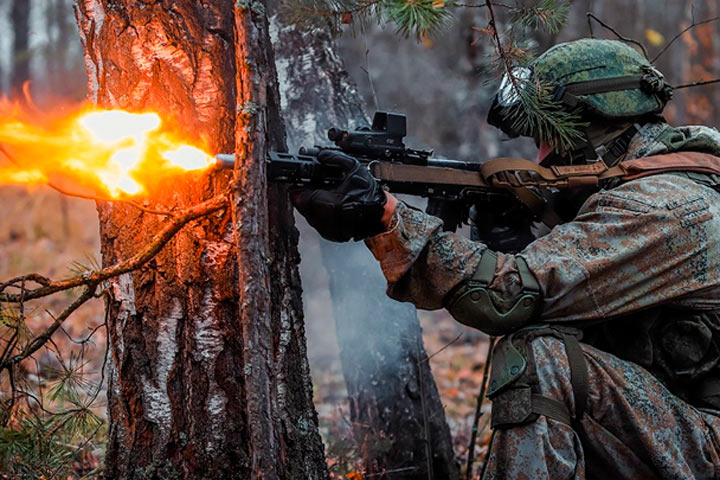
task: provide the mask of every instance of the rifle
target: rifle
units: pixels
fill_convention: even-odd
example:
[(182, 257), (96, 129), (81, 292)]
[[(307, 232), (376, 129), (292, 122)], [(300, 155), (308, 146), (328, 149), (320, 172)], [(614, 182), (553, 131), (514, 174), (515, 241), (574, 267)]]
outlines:
[[(356, 158), (368, 168), (374, 177), (392, 193), (424, 197), (428, 199), (426, 212), (443, 219), (445, 231), (455, 231), (460, 225), (468, 223), (471, 207), (475, 205), (494, 206), (490, 208), (476, 208), (477, 215), (483, 215), (483, 225), (496, 225), (508, 222), (499, 221), (498, 215), (507, 216), (511, 211), (514, 218), (519, 212), (515, 211), (521, 206), (512, 192), (506, 188), (490, 185), (481, 174), (482, 164), (448, 159), (432, 158), (433, 150), (407, 148), (402, 141), (406, 135), (406, 115), (386, 112), (376, 112), (371, 126), (349, 131), (337, 128), (328, 129), (328, 139), (334, 143), (334, 147), (301, 148), (297, 154), (278, 152), (269, 152), (267, 160), (267, 172), (270, 180), (300, 186), (331, 186), (341, 181), (341, 172), (318, 162), (316, 156), (321, 148), (330, 148), (342, 151)], [(234, 168), (234, 154), (217, 154), (216, 159), (219, 168)], [(532, 218), (533, 214), (523, 211), (523, 218)]]

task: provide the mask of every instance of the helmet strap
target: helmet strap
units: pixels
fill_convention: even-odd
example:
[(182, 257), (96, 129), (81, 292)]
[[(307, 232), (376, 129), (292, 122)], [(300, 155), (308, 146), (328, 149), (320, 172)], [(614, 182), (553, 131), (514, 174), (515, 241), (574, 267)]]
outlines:
[(603, 160), (608, 166), (614, 165), (627, 151), (631, 140), (639, 130), (639, 126), (635, 124), (625, 124), (613, 132), (608, 132), (608, 125), (600, 125), (596, 123), (585, 128), (582, 142), (578, 143), (573, 149), (564, 154), (554, 153), (548, 156), (541, 162), (542, 166), (585, 164)]

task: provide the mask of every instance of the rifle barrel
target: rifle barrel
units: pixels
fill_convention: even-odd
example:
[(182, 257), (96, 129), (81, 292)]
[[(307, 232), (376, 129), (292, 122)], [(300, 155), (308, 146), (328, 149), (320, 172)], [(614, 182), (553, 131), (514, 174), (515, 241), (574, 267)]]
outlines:
[(235, 162), (235, 154), (216, 154), (215, 157), (216, 162), (215, 164), (218, 168), (225, 169), (233, 169)]

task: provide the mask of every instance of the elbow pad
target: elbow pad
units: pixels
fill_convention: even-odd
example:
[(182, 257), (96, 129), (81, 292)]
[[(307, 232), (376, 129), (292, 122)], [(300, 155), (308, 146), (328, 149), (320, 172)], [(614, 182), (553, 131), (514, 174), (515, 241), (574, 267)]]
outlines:
[(445, 307), (456, 320), (466, 325), (480, 330), (492, 336), (501, 336), (521, 328), (531, 322), (539, 312), (542, 298), (538, 282), (530, 271), (524, 259), (520, 257), (515, 257), (523, 288), (511, 308), (504, 312), (499, 311), (491, 299), (488, 287), (493, 278), (497, 261), (497, 254), (488, 249), (483, 252), (479, 266), (471, 279), (463, 281), (448, 294), (445, 300)]

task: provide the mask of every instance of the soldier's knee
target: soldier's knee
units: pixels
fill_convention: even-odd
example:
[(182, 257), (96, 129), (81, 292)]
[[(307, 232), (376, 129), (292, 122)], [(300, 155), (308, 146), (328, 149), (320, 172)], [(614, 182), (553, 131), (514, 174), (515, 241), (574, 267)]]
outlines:
[(539, 326), (521, 330), (501, 339), (495, 347), (488, 396), (493, 401), (492, 414), (492, 428), (507, 428), (533, 422), (542, 415), (570, 425), (573, 418), (582, 416), (586, 395), (587, 382), (584, 361), (574, 330), (558, 327)]

